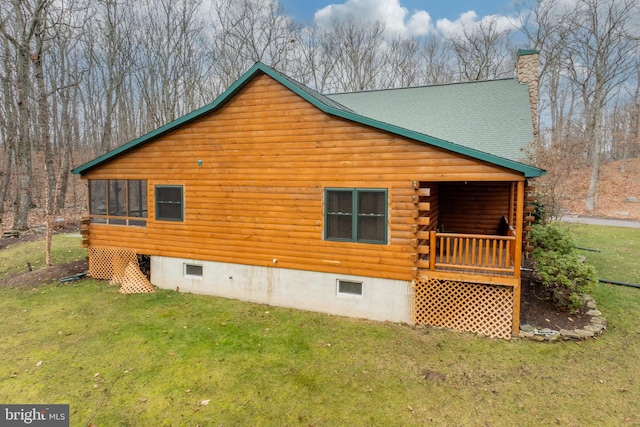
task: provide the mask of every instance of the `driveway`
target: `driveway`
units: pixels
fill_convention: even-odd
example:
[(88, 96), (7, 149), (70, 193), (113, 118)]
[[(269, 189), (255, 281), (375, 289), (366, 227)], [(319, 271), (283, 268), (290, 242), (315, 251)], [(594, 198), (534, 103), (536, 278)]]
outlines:
[(633, 228), (640, 228), (640, 221), (619, 219), (611, 219), (588, 217), (569, 215), (565, 215), (560, 218), (561, 222), (576, 223), (598, 225), (613, 226)]

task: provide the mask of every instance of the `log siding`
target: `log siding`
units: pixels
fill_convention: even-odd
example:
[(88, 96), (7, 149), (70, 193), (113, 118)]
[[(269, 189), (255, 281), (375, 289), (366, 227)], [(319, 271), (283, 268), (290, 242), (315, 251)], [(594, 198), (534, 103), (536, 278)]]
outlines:
[[(90, 224), (90, 245), (129, 248), (141, 254), (345, 274), (411, 281), (415, 274), (414, 181), (438, 183), (461, 181), (503, 182), (509, 196), (508, 183), (525, 181), (522, 174), (324, 113), (268, 76), (262, 75), (256, 77), (220, 109), (186, 124), (89, 171), (82, 177), (88, 179), (147, 179), (148, 209), (147, 228)], [(386, 189), (388, 193), (388, 241), (385, 245), (324, 240), (324, 192), (326, 188), (367, 188)], [(159, 185), (181, 185), (184, 190), (184, 222), (155, 221), (155, 188)]]

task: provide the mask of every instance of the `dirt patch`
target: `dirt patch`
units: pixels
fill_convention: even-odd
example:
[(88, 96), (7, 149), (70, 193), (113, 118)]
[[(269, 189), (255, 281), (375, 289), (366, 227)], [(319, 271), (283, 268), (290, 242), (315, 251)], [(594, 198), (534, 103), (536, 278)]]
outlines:
[(58, 281), (63, 278), (81, 273), (86, 272), (88, 268), (88, 264), (87, 260), (80, 260), (64, 264), (41, 268), (30, 272), (21, 273), (13, 276), (1, 282), (2, 285), (8, 287), (34, 287)]
[(0, 237), (0, 250), (12, 245), (17, 244), (38, 240), (43, 238), (45, 236), (29, 231), (27, 232), (21, 232), (18, 237)]

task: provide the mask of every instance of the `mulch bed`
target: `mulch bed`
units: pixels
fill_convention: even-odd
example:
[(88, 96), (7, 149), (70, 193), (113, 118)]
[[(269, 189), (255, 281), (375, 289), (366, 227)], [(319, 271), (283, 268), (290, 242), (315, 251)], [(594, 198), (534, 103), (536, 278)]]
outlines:
[(557, 307), (553, 301), (551, 292), (541, 283), (533, 278), (531, 271), (524, 271), (522, 276), (521, 285), (521, 309), (520, 324), (528, 324), (536, 328), (547, 328), (555, 330), (568, 329), (566, 330), (580, 329), (590, 323), (592, 317), (585, 314), (589, 310), (584, 305), (581, 310), (575, 313), (563, 310)]

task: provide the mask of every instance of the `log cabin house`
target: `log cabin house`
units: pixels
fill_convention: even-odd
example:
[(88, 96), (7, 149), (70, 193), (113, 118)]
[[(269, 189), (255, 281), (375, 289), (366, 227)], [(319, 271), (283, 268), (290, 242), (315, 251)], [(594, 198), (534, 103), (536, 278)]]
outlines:
[(528, 181), (545, 172), (522, 161), (525, 146), (535, 139), (538, 51), (519, 51), (517, 78), (331, 95), (321, 95), (262, 63), (257, 63), (212, 103), (72, 170), (88, 181), (89, 211), (83, 226), (83, 244), (89, 248), (91, 276), (110, 279), (119, 253), (126, 250), (149, 262), (149, 280), (157, 287), (374, 320), (445, 326), (505, 338), (517, 333), (519, 320), (520, 280), (524, 228), (531, 219), (526, 203)]

